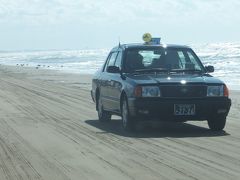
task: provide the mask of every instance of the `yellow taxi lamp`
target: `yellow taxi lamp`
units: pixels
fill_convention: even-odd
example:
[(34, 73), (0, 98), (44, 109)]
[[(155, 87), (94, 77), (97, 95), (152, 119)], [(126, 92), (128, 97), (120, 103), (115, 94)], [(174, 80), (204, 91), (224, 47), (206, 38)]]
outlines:
[(144, 39), (142, 40), (146, 43), (149, 43), (151, 41), (152, 37), (150, 33), (145, 33), (142, 38)]

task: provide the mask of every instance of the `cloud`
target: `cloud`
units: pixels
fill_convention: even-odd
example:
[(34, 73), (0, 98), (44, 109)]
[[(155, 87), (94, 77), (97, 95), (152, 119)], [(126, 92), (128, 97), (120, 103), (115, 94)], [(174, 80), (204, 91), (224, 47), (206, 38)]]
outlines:
[(116, 22), (135, 21), (139, 20), (144, 21), (144, 20), (157, 21), (155, 20), (167, 21), (182, 18), (182, 20), (187, 18), (194, 19), (203, 19), (207, 16), (216, 19), (222, 19), (226, 20), (232, 18), (238, 20), (240, 4), (238, 0), (197, 0), (193, 1), (185, 0), (130, 0), (114, 0), (116, 1), (108, 0), (101, 1), (99, 0), (0, 0), (0, 22), (22, 23), (31, 24), (57, 24), (72, 23), (76, 22), (81, 23), (93, 23)]
[(234, 0), (170, 0), (88, 0), (0, 0), (0, 16), (1, 40), (0, 49), (40, 49), (73, 48), (85, 46), (91, 47), (95, 46), (101, 47), (111, 45), (116, 42), (120, 35), (122, 42), (138, 42), (143, 32), (150, 32), (154, 35), (160, 35), (164, 41), (168, 42), (179, 43), (194, 42), (239, 41), (240, 21), (240, 0)]

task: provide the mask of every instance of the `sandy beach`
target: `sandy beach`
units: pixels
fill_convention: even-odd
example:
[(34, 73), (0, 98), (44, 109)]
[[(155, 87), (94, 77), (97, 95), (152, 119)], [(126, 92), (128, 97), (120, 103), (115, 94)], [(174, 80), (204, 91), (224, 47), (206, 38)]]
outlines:
[(124, 133), (120, 126), (121, 122), (119, 117), (115, 117), (110, 123), (102, 124), (98, 122), (94, 104), (90, 98), (91, 75), (69, 74), (60, 73), (59, 71), (0, 65), (0, 72), (0, 180), (28, 180), (32, 179), (55, 180), (88, 180), (113, 180), (138, 179), (136, 180), (168, 179), (186, 180), (190, 179), (213, 180), (239, 179), (240, 175), (240, 102), (240, 91), (230, 91), (232, 105), (224, 132), (212, 132), (208, 129), (207, 122), (197, 122), (162, 124), (157, 128), (152, 128), (134, 133)]

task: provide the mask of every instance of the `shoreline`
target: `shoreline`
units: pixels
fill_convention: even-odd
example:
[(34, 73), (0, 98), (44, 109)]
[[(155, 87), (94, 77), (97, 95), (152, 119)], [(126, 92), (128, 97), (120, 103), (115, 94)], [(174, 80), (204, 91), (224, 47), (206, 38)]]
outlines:
[(0, 67), (0, 71), (4, 71), (8, 73), (10, 72), (15, 75), (20, 74), (29, 79), (41, 80), (46, 82), (59, 83), (63, 83), (78, 87), (79, 86), (83, 86), (88, 89), (90, 90), (91, 79), (93, 75), (89, 74), (85, 74), (69, 73), (64, 72), (60, 70), (48, 69), (39, 68), (37, 69), (33, 67), (10, 66), (7, 65), (1, 65)]
[[(78, 72), (80, 73), (65, 71), (63, 70), (51, 69), (39, 67), (38, 68), (29, 66), (23, 66), (5, 65), (0, 65), (0, 69), (5, 67), (9, 69), (10, 70), (19, 72), (26, 71), (36, 72), (50, 74), (59, 74), (57, 75), (63, 74), (67, 76), (72, 76), (84, 77), (91, 81), (91, 77), (95, 74), (88, 73)], [(230, 92), (236, 92), (240, 91), (240, 84), (239, 87), (236, 85), (233, 86), (236, 88), (229, 88), (231, 87), (227, 85), (229, 89)], [(220, 78), (219, 78), (220, 80), (222, 79)], [(226, 81), (225, 83), (227, 84)]]

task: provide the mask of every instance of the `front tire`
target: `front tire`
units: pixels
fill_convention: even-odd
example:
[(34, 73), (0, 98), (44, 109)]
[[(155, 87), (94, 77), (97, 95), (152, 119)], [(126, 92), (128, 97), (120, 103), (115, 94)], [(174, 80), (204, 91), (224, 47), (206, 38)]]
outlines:
[(101, 95), (99, 95), (99, 97), (97, 101), (98, 110), (97, 108), (98, 114), (98, 118), (100, 122), (109, 122), (111, 119), (111, 114), (103, 109), (102, 98), (101, 100)]
[(120, 104), (122, 104), (121, 108), (122, 122), (122, 126), (124, 130), (130, 132), (130, 131), (134, 131), (135, 129), (135, 123), (134, 118), (130, 116), (129, 111), (127, 99), (128, 98), (124, 97), (122, 103)]
[(216, 131), (222, 131), (224, 129), (226, 122), (226, 117), (216, 117), (208, 120), (208, 125), (211, 130)]

